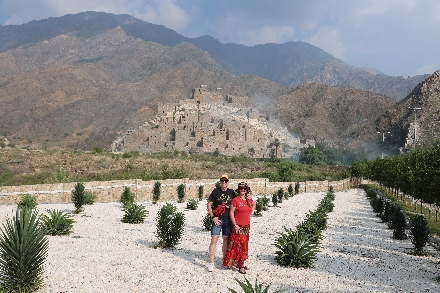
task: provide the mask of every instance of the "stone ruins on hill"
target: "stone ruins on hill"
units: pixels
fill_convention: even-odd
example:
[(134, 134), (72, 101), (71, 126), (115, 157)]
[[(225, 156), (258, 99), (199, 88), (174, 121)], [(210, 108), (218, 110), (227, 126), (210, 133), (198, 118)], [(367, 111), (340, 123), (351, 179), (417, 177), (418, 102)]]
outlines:
[(206, 86), (202, 85), (201, 87), (193, 89), (190, 99), (183, 99), (176, 103), (159, 103), (157, 116), (136, 129), (127, 130), (125, 134), (112, 143), (112, 151), (120, 151), (125, 152), (132, 151), (149, 152), (180, 151), (191, 153), (217, 152), (222, 154), (239, 156), (241, 155), (264, 158), (274, 155), (278, 157), (289, 157), (298, 152), (300, 148), (310, 145), (314, 145), (314, 141), (303, 141), (293, 136), (275, 118), (259, 113), (256, 109), (246, 106), (250, 97), (237, 97), (223, 94), (220, 88), (213, 92), (208, 92)]

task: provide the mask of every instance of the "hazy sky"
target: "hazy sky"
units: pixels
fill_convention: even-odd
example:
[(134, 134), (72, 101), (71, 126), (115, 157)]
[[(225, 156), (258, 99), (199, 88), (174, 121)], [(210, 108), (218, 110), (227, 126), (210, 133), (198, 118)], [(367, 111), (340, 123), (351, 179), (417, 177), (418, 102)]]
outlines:
[(250, 46), (267, 43), (284, 43), (290, 41), (303, 41), (314, 45), (353, 66), (376, 68), (387, 74), (406, 77), (426, 73), (432, 73), (440, 68), (440, 1), (435, 0), (245, 0), (86, 0), (0, 0), (0, 25), (15, 25), (41, 19), (86, 11), (100, 11), (118, 14), (128, 14), (151, 23), (164, 25), (187, 37), (196, 37), (208, 34), (223, 43), (236, 43)]

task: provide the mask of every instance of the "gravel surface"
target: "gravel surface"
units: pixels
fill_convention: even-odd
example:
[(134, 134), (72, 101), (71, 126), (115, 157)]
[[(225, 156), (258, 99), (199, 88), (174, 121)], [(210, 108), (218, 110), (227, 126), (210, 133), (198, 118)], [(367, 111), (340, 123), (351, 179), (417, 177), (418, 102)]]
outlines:
[[(217, 245), (216, 268), (212, 273), (206, 270), (210, 232), (203, 229), (202, 220), (206, 213), (206, 201), (200, 202), (198, 209), (194, 211), (185, 209), (186, 203), (171, 202), (184, 212), (186, 220), (185, 231), (181, 243), (173, 250), (164, 250), (152, 248), (157, 241), (155, 235), (157, 214), (164, 201), (155, 206), (150, 202), (142, 202), (149, 212), (144, 224), (126, 224), (121, 222), (123, 214), (120, 202), (98, 203), (85, 207), (85, 211), (75, 216), (74, 233), (68, 236), (59, 237), (49, 236), (49, 253), (47, 258), (44, 285), (39, 292), (229, 292), (228, 288), (243, 292), (234, 279), (243, 280), (245, 276), (254, 284), (255, 279), (266, 285), (271, 284), (269, 292), (281, 289), (291, 292), (440, 292), (439, 283), (434, 280), (439, 275), (440, 257), (436, 251), (430, 248), (432, 255), (428, 257), (418, 257), (408, 254), (412, 247), (410, 240), (401, 241), (392, 239), (392, 231), (375, 216), (363, 190), (353, 189), (336, 193), (334, 211), (329, 214), (328, 226), (314, 268), (306, 269), (280, 267), (274, 259), (276, 249), (273, 244), (278, 232), (283, 231), (282, 226), (293, 228), (304, 219), (307, 212), (315, 210), (325, 193), (306, 193), (297, 195), (264, 212), (262, 217), (252, 217), (249, 258), (246, 264), (250, 269), (244, 277), (235, 270), (221, 269), (221, 239)], [(38, 209), (43, 213), (47, 208), (73, 211), (73, 204), (39, 204)], [(14, 215), (15, 206), (0, 206), (0, 223), (5, 223), (5, 218)]]

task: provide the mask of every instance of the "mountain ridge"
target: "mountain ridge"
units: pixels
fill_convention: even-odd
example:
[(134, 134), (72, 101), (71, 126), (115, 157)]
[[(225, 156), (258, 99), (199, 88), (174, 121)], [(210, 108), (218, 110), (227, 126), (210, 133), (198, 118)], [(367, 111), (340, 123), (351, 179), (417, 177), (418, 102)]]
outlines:
[[(30, 22), (20, 26), (0, 26), (0, 52), (15, 48), (21, 45), (30, 46), (62, 33), (75, 32), (80, 38), (87, 38), (119, 25), (128, 35), (168, 46), (174, 46), (184, 42), (189, 42), (209, 53), (215, 61), (228, 71), (238, 76), (242, 75), (255, 74), (261, 77), (290, 87), (294, 87), (307, 82), (317, 82), (336, 86), (361, 89), (380, 93), (400, 99), (404, 98), (420, 81), (425, 79), (430, 75), (421, 75), (407, 78), (387, 76), (370, 69), (366, 70), (348, 65), (315, 46), (301, 42), (288, 42), (284, 44), (262, 44), (249, 47), (232, 43), (224, 44), (209, 36), (190, 38), (185, 37), (172, 30), (160, 25), (156, 25), (140, 20), (128, 15), (116, 15), (108, 13), (88, 11), (76, 14), (71, 14), (60, 17)], [(22, 37), (15, 39), (11, 36), (18, 34)], [(333, 73), (329, 77), (329, 70)]]
[[(323, 71), (321, 63), (310, 63), (314, 55), (280, 55), (266, 60), (266, 64), (272, 63), (276, 64), (286, 56), (308, 61), (304, 63), (314, 67), (307, 82), (293, 88), (253, 74), (236, 75), (225, 69), (210, 53), (165, 27), (146, 23), (126, 15), (115, 16), (107, 14), (91, 12), (29, 23), (26, 27), (34, 25), (40, 26), (29, 30), (36, 35), (20, 35), (19, 40), (5, 38), (6, 28), (0, 27), (0, 43), (2, 50), (9, 46), (17, 46), (0, 53), (0, 134), (16, 145), (41, 149), (59, 148), (90, 149), (96, 146), (107, 148), (124, 131), (137, 127), (156, 116), (158, 103), (175, 102), (189, 97), (192, 89), (203, 84), (211, 89), (222, 88), (224, 93), (235, 96), (249, 96), (249, 106), (269, 115), (278, 116), (291, 132), (297, 134), (303, 139), (308, 138), (328, 142), (337, 147), (362, 148), (380, 140), (376, 132), (392, 127), (382, 113), (395, 107), (397, 99), (368, 91), (338, 87), (315, 82), (324, 78), (335, 83), (340, 82), (339, 76), (352, 80), (353, 84), (362, 79), (371, 85), (402, 89), (397, 79), (387, 77), (369, 68), (368, 76), (382, 76), (380, 83), (366, 78), (362, 70), (348, 65), (315, 47), (316, 59), (323, 58), (325, 65)], [(173, 44), (169, 46), (135, 37), (127, 32), (128, 25), (136, 34), (149, 33), (137, 26), (140, 22), (152, 32), (150, 38)], [(312, 48), (309, 44), (292, 42), (286, 46), (274, 44), (255, 46), (260, 51), (252, 50), (253, 54), (272, 48), (284, 49), (288, 46)], [(61, 21), (66, 22), (65, 27), (49, 28), (43, 37), (36, 34), (42, 29)], [(268, 65), (259, 69), (268, 74), (278, 74), (278, 78), (283, 77), (283, 71), (279, 73)], [(82, 19), (89, 17), (90, 23), (78, 24), (78, 16)], [(252, 65), (243, 60), (242, 67), (252, 69)], [(295, 67), (291, 67), (285, 62), (284, 66), (296, 74)], [(233, 49), (240, 46), (247, 50), (243, 45), (229, 44)], [(206, 36), (214, 45), (219, 41)], [(15, 31), (24, 30), (22, 26), (15, 26)], [(161, 34), (165, 30), (170, 34)], [(43, 38), (52, 34), (51, 38)], [(263, 53), (259, 58), (265, 58)]]

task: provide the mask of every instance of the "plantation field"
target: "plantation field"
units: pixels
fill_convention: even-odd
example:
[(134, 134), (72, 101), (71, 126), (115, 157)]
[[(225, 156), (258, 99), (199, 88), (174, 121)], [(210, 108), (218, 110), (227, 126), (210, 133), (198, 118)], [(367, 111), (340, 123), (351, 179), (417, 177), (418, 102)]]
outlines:
[[(149, 212), (144, 224), (129, 224), (120, 222), (124, 213), (119, 202), (99, 203), (84, 206), (86, 211), (75, 215), (74, 233), (68, 236), (49, 236), (49, 253), (47, 261), (43, 287), (37, 292), (228, 292), (228, 287), (242, 292), (234, 277), (244, 281), (244, 276), (253, 283), (256, 279), (266, 285), (271, 284), (269, 292), (281, 289), (293, 292), (437, 292), (439, 284), (435, 279), (440, 275), (440, 254), (429, 247), (430, 256), (420, 257), (409, 254), (412, 248), (410, 240), (392, 240), (392, 231), (376, 217), (363, 190), (353, 189), (343, 192), (336, 192), (334, 211), (328, 214), (328, 228), (324, 231), (319, 253), (312, 269), (280, 267), (274, 259), (276, 249), (273, 244), (278, 232), (283, 232), (283, 226), (292, 229), (301, 222), (309, 211), (313, 211), (326, 193), (304, 193), (296, 195), (263, 212), (263, 217), (252, 217), (249, 249), (249, 260), (245, 263), (250, 269), (245, 276), (234, 270), (221, 269), (221, 248), (217, 245), (216, 268), (213, 272), (206, 271), (210, 233), (203, 228), (202, 219), (206, 213), (206, 200), (200, 201), (197, 210), (186, 210), (186, 203), (171, 202), (185, 215), (186, 223), (182, 240), (173, 251), (153, 248), (157, 241), (155, 235), (157, 214), (164, 201), (154, 205), (150, 202), (141, 202)], [(73, 211), (73, 204), (42, 204), (37, 207), (41, 213), (47, 208)], [(0, 206), (0, 223), (5, 223), (5, 218), (13, 216), (15, 206)]]

